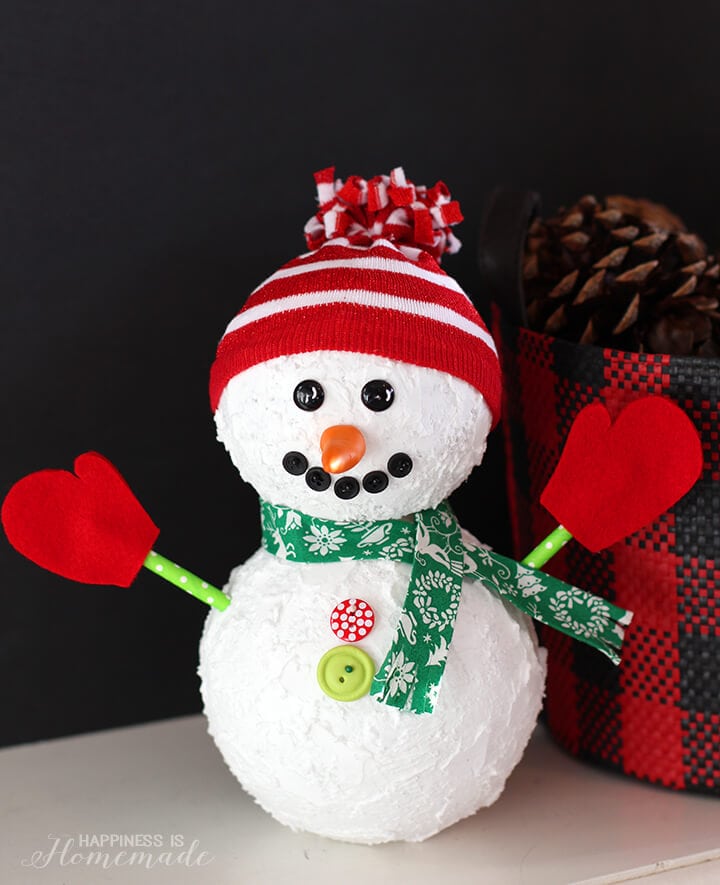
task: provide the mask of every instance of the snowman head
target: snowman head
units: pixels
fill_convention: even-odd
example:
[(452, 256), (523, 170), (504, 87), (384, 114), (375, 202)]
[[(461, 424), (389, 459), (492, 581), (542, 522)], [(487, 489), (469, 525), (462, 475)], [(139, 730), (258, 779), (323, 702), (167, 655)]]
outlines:
[[(486, 438), (499, 412), (500, 374), (493, 340), (465, 293), (436, 263), (441, 253), (460, 247), (448, 228), (461, 216), (441, 183), (429, 190), (406, 182), (400, 171), (370, 180), (332, 181), (332, 169), (316, 175), (321, 208), (305, 229), (312, 252), (288, 263), (256, 289), (225, 331), (212, 369), (210, 391), (219, 436), (244, 479), (266, 500), (324, 518), (340, 520), (366, 520), (399, 517), (441, 503), (465, 478), (484, 455)], [(418, 228), (426, 241), (421, 249), (416, 242)]]

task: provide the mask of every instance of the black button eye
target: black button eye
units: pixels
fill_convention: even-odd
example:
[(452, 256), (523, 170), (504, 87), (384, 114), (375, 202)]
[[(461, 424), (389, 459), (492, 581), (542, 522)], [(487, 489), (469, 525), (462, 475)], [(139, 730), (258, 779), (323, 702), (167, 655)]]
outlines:
[(362, 389), (361, 396), (363, 404), (370, 410), (378, 412), (383, 411), (390, 407), (394, 399), (394, 389), (389, 383), (383, 380), (373, 380), (366, 383)]
[(297, 385), (294, 391), (293, 398), (296, 405), (301, 409), (307, 411), (313, 411), (318, 409), (323, 404), (325, 396), (323, 388), (317, 381), (308, 379), (301, 382)]

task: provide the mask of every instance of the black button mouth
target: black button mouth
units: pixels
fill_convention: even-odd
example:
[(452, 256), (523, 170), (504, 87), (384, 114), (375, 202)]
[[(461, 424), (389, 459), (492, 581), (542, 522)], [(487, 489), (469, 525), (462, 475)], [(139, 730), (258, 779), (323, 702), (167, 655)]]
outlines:
[(320, 467), (311, 467), (305, 475), (306, 484), (313, 490), (320, 492), (328, 489), (331, 484), (331, 478), (329, 474)]
[(302, 453), (295, 451), (290, 451), (283, 456), (282, 464), (285, 471), (292, 475), (301, 476), (308, 470), (308, 460)]
[(337, 480), (334, 486), (334, 493), (340, 498), (346, 500), (352, 499), (358, 495), (360, 490), (360, 485), (357, 479), (347, 476), (349, 477), (343, 477)]
[(389, 472), (393, 477), (400, 478), (407, 476), (413, 469), (413, 462), (410, 456), (403, 452), (399, 452), (394, 454), (389, 458), (387, 466)]
[(382, 492), (387, 488), (389, 482), (387, 474), (382, 471), (377, 470), (367, 473), (363, 478), (362, 483), (363, 487), (368, 493), (375, 494)]
[[(353, 476), (341, 476), (333, 483), (333, 477), (320, 466), (309, 467), (307, 456), (297, 451), (289, 451), (283, 456), (282, 463), (283, 468), (288, 474), (299, 477), (304, 475), (306, 484), (311, 490), (319, 492), (325, 491), (332, 486), (337, 497), (343, 500), (352, 500), (360, 493), (361, 483)], [(408, 475), (413, 470), (413, 461), (407, 453), (397, 452), (390, 457), (387, 464), (387, 471), (394, 477), (401, 478)], [(371, 494), (377, 494), (385, 490), (389, 484), (388, 474), (381, 470), (374, 470), (367, 473), (362, 479), (362, 489)]]

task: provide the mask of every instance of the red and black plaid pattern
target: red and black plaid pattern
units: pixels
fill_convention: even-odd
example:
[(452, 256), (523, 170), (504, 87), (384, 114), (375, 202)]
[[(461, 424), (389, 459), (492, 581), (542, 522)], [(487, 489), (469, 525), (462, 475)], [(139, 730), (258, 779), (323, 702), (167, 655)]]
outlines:
[(588, 402), (603, 401), (614, 415), (632, 400), (651, 394), (667, 396), (688, 413), (701, 435), (705, 459), (701, 480), (679, 503), (653, 523), (599, 554), (592, 554), (573, 541), (547, 565), (550, 572), (636, 612), (627, 632), (621, 665), (616, 668), (600, 654), (582, 644), (545, 630), (543, 640), (550, 650), (546, 710), (548, 724), (558, 741), (574, 754), (656, 784), (720, 795), (720, 485), (720, 423), (720, 372), (716, 361), (613, 351), (565, 342), (532, 332), (504, 327), (500, 336), (506, 385), (505, 434), (511, 514), (516, 558), (524, 556), (553, 526), (553, 520), (538, 504), (540, 493), (556, 464), (574, 417)]

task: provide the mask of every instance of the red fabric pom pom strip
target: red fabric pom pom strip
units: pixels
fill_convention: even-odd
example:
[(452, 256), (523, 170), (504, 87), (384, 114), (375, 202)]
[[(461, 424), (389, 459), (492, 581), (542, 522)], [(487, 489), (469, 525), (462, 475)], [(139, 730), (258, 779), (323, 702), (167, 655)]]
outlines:
[(444, 182), (438, 182), (431, 188), (414, 184), (406, 178), (402, 168), (397, 166), (391, 173), (366, 180), (358, 176), (350, 176), (345, 182), (334, 177), (334, 166), (315, 173), (319, 206), (317, 213), (309, 219), (304, 230), (308, 248), (313, 252), (330, 240), (344, 237), (350, 245), (367, 246), (380, 239), (390, 240), (407, 257), (417, 262), (424, 252), (430, 254), (438, 263), (444, 253), (455, 254), (462, 244), (449, 228), (463, 220), (458, 201), (452, 200)]

